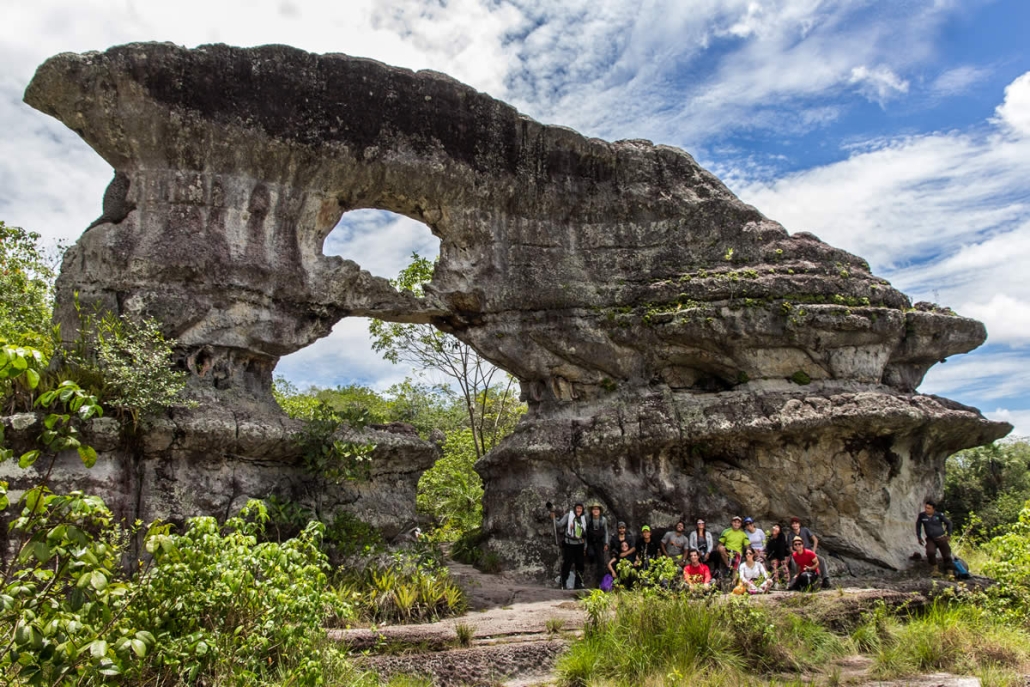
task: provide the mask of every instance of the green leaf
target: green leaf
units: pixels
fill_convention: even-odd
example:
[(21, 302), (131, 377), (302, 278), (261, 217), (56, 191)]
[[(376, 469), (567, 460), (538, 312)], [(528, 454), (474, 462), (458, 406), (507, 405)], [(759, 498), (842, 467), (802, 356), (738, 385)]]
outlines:
[(97, 460), (97, 453), (93, 447), (86, 445), (80, 445), (78, 448), (78, 453), (85, 467), (92, 468), (95, 464)]
[(99, 659), (105, 657), (108, 647), (107, 642), (101, 639), (97, 639), (90, 644), (90, 652), (93, 658)]
[(40, 455), (40, 450), (31, 450), (21, 455), (19, 462), (19, 467), (23, 469), (30, 467), (34, 464)]
[(25, 370), (28, 366), (28, 364), (24, 357), (21, 355), (16, 354), (10, 361), (13, 368), (20, 371)]
[(38, 372), (30, 368), (26, 370), (26, 380), (28, 385), (30, 389), (35, 389), (38, 385), (40, 380), (40, 376)]
[(107, 577), (99, 569), (92, 572), (90, 584), (98, 591), (102, 591), (107, 587), (108, 583)]
[(147, 647), (145, 643), (139, 639), (134, 638), (130, 642), (131, 647), (134, 653), (139, 657), (144, 657), (147, 651)]
[(136, 638), (137, 638), (145, 643), (150, 646), (156, 645), (156, 638), (148, 631), (142, 630), (135, 633)]

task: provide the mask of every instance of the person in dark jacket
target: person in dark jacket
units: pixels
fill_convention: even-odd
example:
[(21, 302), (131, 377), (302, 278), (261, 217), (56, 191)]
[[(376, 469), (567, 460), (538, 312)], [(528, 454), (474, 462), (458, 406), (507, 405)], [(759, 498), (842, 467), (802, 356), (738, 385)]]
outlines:
[(586, 535), (586, 541), (587, 547), (586, 552), (587, 560), (592, 567), (596, 578), (596, 583), (599, 587), (606, 570), (609, 549), (608, 540), (609, 534), (607, 518), (602, 514), (602, 508), (599, 503), (595, 503), (590, 506), (590, 516), (587, 520)]
[(915, 524), (917, 539), (920, 545), (924, 545), (924, 531), (925, 533), (925, 549), (927, 562), (932, 567), (936, 565), (936, 554), (939, 549), (946, 570), (953, 570), (953, 563), (950, 546), (950, 538), (953, 526), (951, 521), (942, 513), (936, 512), (936, 504), (931, 500), (927, 500), (924, 505), (924, 510), (918, 516)]
[(790, 572), (789, 568), (791, 553), (789, 544), (780, 524), (776, 523), (772, 527), (766, 548), (770, 574), (773, 580), (774, 586), (780, 583), (781, 577), (784, 588), (790, 580)]

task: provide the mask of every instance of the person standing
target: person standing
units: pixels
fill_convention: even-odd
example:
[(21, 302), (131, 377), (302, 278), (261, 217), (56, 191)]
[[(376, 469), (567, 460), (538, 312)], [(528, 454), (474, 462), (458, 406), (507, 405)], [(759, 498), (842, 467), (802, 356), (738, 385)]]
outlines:
[(698, 550), (700, 561), (707, 565), (714, 550), (714, 544), (712, 534), (706, 530), (706, 524), (704, 519), (698, 518), (695, 529), (689, 536), (688, 548)]
[(641, 527), (640, 539), (637, 543), (634, 565), (642, 571), (646, 571), (650, 565), (651, 561), (660, 556), (660, 549), (659, 542), (652, 539), (651, 530), (648, 524)]
[[(587, 520), (582, 503), (576, 503), (573, 508), (560, 519), (557, 524), (558, 529), (563, 530), (562, 563), (559, 584), (559, 588), (564, 589), (566, 581), (573, 567), (575, 567), (576, 575), (574, 588), (580, 589), (584, 587), (583, 583)], [(553, 510), (550, 517), (555, 518)]]
[(775, 586), (781, 582), (785, 588), (790, 581), (789, 565), (790, 547), (779, 523), (772, 525), (770, 537), (767, 544), (767, 560), (770, 564), (769, 570)]
[(936, 563), (936, 554), (939, 549), (946, 572), (954, 568), (950, 546), (950, 537), (953, 529), (952, 522), (942, 513), (936, 512), (936, 503), (931, 500), (927, 500), (924, 505), (924, 509), (918, 516), (915, 524), (917, 539), (920, 545), (924, 545), (923, 533), (925, 532), (925, 549), (927, 562), (932, 568)]
[[(627, 531), (627, 524), (623, 521), (618, 521), (616, 533), (612, 538), (609, 544), (609, 550), (613, 552), (619, 552), (619, 557), (622, 558), (632, 557), (636, 552), (636, 543), (631, 535)], [(624, 551), (620, 545), (624, 542), (628, 544), (628, 548)]]
[(599, 503), (595, 503), (590, 506), (590, 517), (587, 522), (586, 533), (586, 550), (587, 560), (592, 567), (596, 578), (596, 583), (599, 587), (606, 570), (609, 547), (608, 540), (609, 535), (607, 519), (602, 513), (602, 508)]
[(685, 563), (685, 559), (684, 554), (688, 547), (689, 538), (684, 532), (685, 526), (684, 521), (678, 521), (674, 531), (670, 531), (666, 533), (661, 542), (661, 550), (664, 555), (674, 559), (681, 565)]
[(811, 550), (819, 559), (819, 567), (822, 580), (822, 589), (829, 589), (831, 585), (829, 575), (828, 568), (823, 557), (818, 554), (819, 538), (806, 527), (803, 526), (799, 517), (791, 517), (791, 533), (788, 534), (788, 538), (792, 540), (796, 537), (801, 537), (805, 548)]

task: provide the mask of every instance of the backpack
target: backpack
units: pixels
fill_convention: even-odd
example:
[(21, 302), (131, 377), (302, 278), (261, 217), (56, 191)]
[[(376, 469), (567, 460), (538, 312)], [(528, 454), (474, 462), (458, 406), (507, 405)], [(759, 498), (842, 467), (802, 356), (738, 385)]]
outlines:
[(614, 584), (614, 580), (611, 574), (605, 574), (601, 581), (600, 585), (600, 589), (605, 592), (610, 592), (612, 589)]
[(955, 556), (953, 559), (954, 570), (956, 578), (960, 580), (967, 580), (971, 578), (971, 574), (969, 570), (968, 566), (964, 560)]

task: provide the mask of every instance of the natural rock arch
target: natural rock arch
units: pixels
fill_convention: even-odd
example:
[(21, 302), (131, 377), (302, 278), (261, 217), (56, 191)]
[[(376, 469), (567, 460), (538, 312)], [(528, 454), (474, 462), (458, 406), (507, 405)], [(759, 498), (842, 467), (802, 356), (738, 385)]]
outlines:
[[(486, 484), (488, 545), (523, 572), (538, 571), (556, 558), (542, 501), (597, 497), (633, 524), (702, 511), (716, 522), (732, 508), (766, 519), (799, 513), (821, 530), (827, 545), (851, 557), (900, 566), (918, 501), (940, 489), (944, 459), (949, 452), (1004, 436), (1010, 426), (987, 421), (974, 409), (913, 392), (934, 362), (979, 346), (986, 336), (982, 324), (932, 306), (915, 307), (858, 258), (805, 234), (792, 235), (740, 200), (682, 150), (641, 141), (607, 142), (532, 121), (507, 105), (438, 73), (412, 72), (342, 55), (314, 55), (283, 46), (242, 49), (216, 45), (191, 50), (167, 44), (136, 44), (84, 55), (60, 54), (41, 66), (26, 93), (26, 102), (71, 126), (117, 170), (101, 219), (68, 254), (59, 281), (58, 319), (72, 332), (70, 294), (119, 312), (140, 308), (158, 317), (179, 342), (200, 394), (241, 406), (265, 403), (274, 360), (325, 335), (338, 319), (351, 315), (436, 324), (517, 376), (532, 410), (513, 436), (478, 464)], [(387, 209), (426, 223), (441, 240), (440, 262), (425, 299), (398, 293), (351, 261), (326, 259), (318, 248), (342, 212), (357, 208)]]

